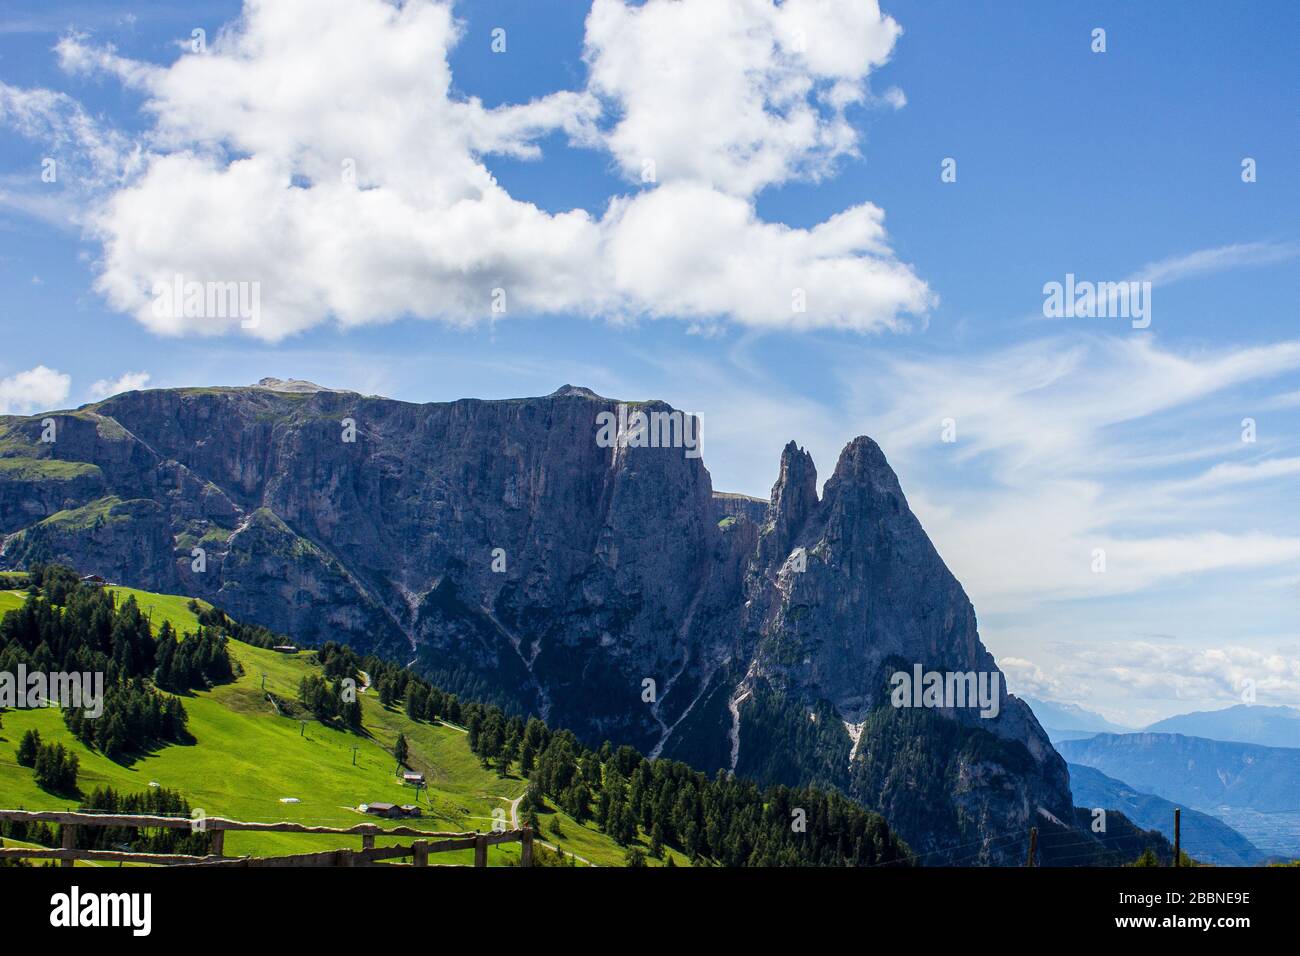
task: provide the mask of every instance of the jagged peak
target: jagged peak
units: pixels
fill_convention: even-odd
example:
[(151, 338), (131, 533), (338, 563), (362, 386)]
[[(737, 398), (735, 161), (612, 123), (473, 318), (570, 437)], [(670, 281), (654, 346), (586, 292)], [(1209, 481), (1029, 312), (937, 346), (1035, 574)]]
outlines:
[(769, 542), (767, 547), (783, 551), (788, 549), (792, 539), (818, 505), (816, 468), (810, 453), (799, 447), (793, 439), (783, 449), (779, 476), (772, 490), (769, 514), (772, 523), (768, 528)]
[(873, 493), (895, 497), (902, 508), (907, 508), (907, 503), (897, 476), (879, 445), (872, 439), (866, 436), (858, 436), (848, 443), (841, 452), (834, 471), (823, 487), (823, 502), (836, 501), (848, 489), (874, 489)]
[(771, 500), (776, 504), (793, 493), (807, 494), (811, 490), (812, 501), (816, 501), (816, 466), (809, 452), (801, 447), (792, 439), (783, 449), (778, 478), (772, 490)]
[(876, 441), (864, 435), (852, 439), (841, 452), (833, 474), (836, 479), (860, 476), (886, 474), (890, 480), (896, 482), (896, 477), (883, 451)]

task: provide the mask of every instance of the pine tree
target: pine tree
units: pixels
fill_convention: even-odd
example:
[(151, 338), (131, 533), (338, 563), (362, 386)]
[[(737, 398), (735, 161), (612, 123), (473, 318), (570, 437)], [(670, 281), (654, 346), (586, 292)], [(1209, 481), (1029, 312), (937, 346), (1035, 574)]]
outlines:
[(26, 732), (21, 739), (16, 755), (18, 765), (30, 768), (35, 766), (36, 760), (41, 747), (41, 740), (39, 732), (33, 729)]
[(362, 720), (363, 714), (361, 705), (359, 701), (354, 700), (343, 705), (342, 710), (343, 721), (347, 727), (355, 731), (360, 731), (363, 725)]
[(521, 775), (527, 776), (532, 772), (534, 765), (534, 760), (535, 754), (532, 745), (525, 739), (520, 748), (519, 759), (519, 767)]

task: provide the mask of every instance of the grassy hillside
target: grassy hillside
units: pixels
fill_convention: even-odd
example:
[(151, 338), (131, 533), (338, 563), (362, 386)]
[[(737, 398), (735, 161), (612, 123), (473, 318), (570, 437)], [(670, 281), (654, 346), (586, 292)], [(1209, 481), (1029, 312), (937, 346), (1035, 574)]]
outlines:
[[(31, 771), (16, 764), (15, 749), (24, 731), (35, 727), (46, 741), (64, 743), (80, 760), (79, 786), (84, 794), (105, 785), (130, 793), (145, 790), (151, 782), (180, 791), (192, 806), (213, 815), (258, 822), (290, 821), (343, 827), (362, 822), (398, 825), (361, 814), (352, 808), (367, 802), (416, 803), (415, 789), (400, 784), (389, 748), (401, 732), (411, 748), (407, 764), (425, 774), (429, 787), (418, 799), (425, 815), (418, 826), (439, 830), (490, 830), (498, 810), (509, 824), (511, 804), (525, 792), (526, 780), (483, 769), (459, 727), (414, 722), (398, 709), (383, 707), (374, 692), (361, 693), (365, 736), (281, 715), (266, 694), (293, 701), (302, 676), (319, 671), (309, 652), (287, 656), (231, 640), (230, 651), (244, 671), (235, 682), (184, 697), (195, 745), (168, 745), (124, 767), (85, 747), (68, 732), (58, 710), (6, 710), (0, 730), (0, 808), (67, 809), (75, 803), (38, 790)], [(621, 865), (625, 852), (609, 836), (558, 813), (541, 814), (543, 840), (598, 865)], [(268, 855), (360, 846), (360, 838), (235, 832), (227, 835), (226, 853)], [(185, 597), (121, 589), (119, 596), (133, 595), (156, 629), (166, 618), (182, 633), (198, 626)], [(517, 843), (490, 848), (489, 865), (518, 861)], [(22, 603), (22, 592), (0, 591), (0, 613)], [(437, 863), (470, 863), (470, 851), (434, 856)], [(559, 817), (562, 839), (552, 834), (549, 820)], [(378, 839), (378, 845), (402, 841)]]
[[(0, 615), (8, 611), (21, 606), (25, 598), (25, 593), (20, 591), (10, 590), (0, 590)], [(4, 583), (0, 581), (0, 586)]]

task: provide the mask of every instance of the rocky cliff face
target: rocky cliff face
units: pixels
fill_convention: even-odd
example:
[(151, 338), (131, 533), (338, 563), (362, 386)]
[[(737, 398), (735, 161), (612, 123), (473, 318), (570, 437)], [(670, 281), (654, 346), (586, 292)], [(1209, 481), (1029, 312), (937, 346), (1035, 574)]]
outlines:
[[(54, 559), (139, 587), (203, 596), (237, 616), (314, 642), (333, 639), (400, 656), (445, 687), (542, 716), (589, 739), (631, 743), (649, 752), (775, 781), (835, 785), (884, 812), (928, 862), (966, 862), (972, 840), (982, 863), (1021, 859), (1023, 847), (990, 839), (1046, 819), (1073, 820), (1065, 767), (1028, 709), (999, 685), (997, 717), (981, 718), (974, 707), (896, 708), (890, 703), (888, 677), (901, 669), (1002, 675), (978, 638), (973, 608), (915, 519), (878, 445), (864, 437), (849, 443), (819, 498), (813, 460), (792, 443), (785, 449), (770, 503), (715, 493), (702, 459), (628, 429), (612, 443), (597, 441), (601, 413), (619, 414), (619, 403), (568, 385), (546, 398), (419, 405), (271, 380), (252, 388), (130, 392), (72, 412), (0, 420), (0, 559), (14, 565)], [(651, 401), (622, 411), (669, 417), (671, 408)]]

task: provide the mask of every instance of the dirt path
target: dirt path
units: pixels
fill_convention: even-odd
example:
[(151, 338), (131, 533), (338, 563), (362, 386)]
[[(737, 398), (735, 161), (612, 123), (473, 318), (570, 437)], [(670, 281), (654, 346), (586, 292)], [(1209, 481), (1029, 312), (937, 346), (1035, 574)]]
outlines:
[(520, 825), (518, 817), (518, 808), (525, 794), (521, 794), (519, 797), (510, 802), (510, 813), (511, 825), (513, 829), (519, 829)]
[[(570, 851), (564, 850), (557, 845), (537, 838), (536, 842), (553, 851), (565, 853), (577, 860), (589, 866), (598, 866), (591, 861)], [(520, 829), (520, 824), (518, 814), (518, 808), (525, 794), (521, 794), (518, 798), (510, 801), (510, 817), (512, 829)], [(498, 799), (507, 800), (510, 799), (503, 796)]]

